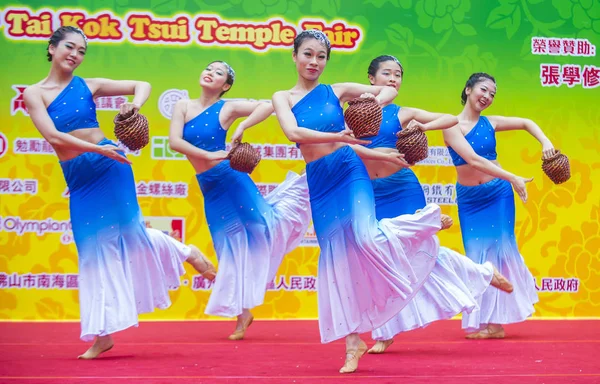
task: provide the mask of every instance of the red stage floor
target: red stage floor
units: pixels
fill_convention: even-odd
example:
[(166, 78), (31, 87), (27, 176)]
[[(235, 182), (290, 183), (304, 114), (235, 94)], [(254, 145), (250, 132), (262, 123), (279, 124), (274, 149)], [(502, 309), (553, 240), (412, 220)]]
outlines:
[[(384, 355), (364, 355), (356, 374), (340, 375), (337, 370), (343, 365), (344, 353), (343, 342), (320, 345), (316, 321), (255, 321), (243, 341), (235, 342), (225, 339), (234, 326), (234, 322), (144, 322), (140, 326), (115, 335), (115, 347), (95, 361), (77, 361), (76, 356), (87, 349), (87, 345), (78, 339), (79, 323), (0, 323), (0, 383), (225, 383), (410, 383), (491, 383), (600, 383), (600, 320), (529, 321), (507, 327), (507, 338), (503, 340), (465, 341), (458, 321), (443, 321), (426, 328), (401, 335)], [(363, 339), (372, 345), (369, 335), (365, 334)]]

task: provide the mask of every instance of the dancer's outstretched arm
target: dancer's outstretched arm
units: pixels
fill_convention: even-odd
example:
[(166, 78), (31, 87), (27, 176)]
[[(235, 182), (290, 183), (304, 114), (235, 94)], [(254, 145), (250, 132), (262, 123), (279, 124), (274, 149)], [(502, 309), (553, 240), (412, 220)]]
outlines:
[(394, 151), (395, 152), (386, 153), (373, 150), (360, 145), (349, 145), (357, 154), (360, 158), (365, 160), (380, 161), (390, 162), (400, 166), (407, 169), (411, 165), (407, 163), (404, 158), (404, 154)]
[(125, 80), (115, 80), (103, 78), (89, 78), (85, 80), (94, 97), (130, 95), (134, 95), (132, 102), (123, 103), (120, 108), (120, 113), (124, 114), (130, 112), (132, 109), (137, 111), (143, 106), (149, 97), (151, 92), (151, 84), (145, 81)]
[(406, 129), (418, 129), (422, 131), (442, 130), (450, 128), (458, 124), (458, 117), (447, 114), (444, 114), (435, 119), (428, 122), (424, 123), (425, 120), (411, 120), (406, 127)]
[(505, 180), (511, 183), (519, 196), (524, 202), (527, 200), (527, 194), (526, 183), (531, 182), (533, 178), (527, 179), (513, 174), (503, 169), (492, 162), (477, 154), (462, 134), (460, 128), (457, 124), (456, 126), (443, 131), (445, 142), (465, 160), (470, 165), (474, 168), (489, 175)]
[[(273, 113), (274, 109), (272, 103), (264, 102), (252, 102), (252, 105), (234, 104), (240, 102), (227, 102), (223, 108), (223, 113), (227, 113), (227, 110), (231, 110), (232, 116), (235, 116), (234, 120), (240, 117), (246, 117), (237, 127), (231, 138), (232, 145), (235, 145), (241, 141), (243, 137), (243, 133), (248, 129), (264, 121)], [(227, 105), (231, 103), (231, 107)], [(234, 121), (232, 120), (228, 126)]]
[(555, 152), (553, 144), (546, 136), (540, 127), (534, 122), (532, 120), (518, 117), (489, 116), (488, 119), (494, 128), (496, 132), (499, 132), (513, 130), (524, 130), (526, 131), (539, 141), (542, 146), (542, 150), (543, 158), (551, 157)]
[(368, 85), (357, 83), (338, 83), (332, 84), (332, 88), (342, 104), (358, 97), (365, 97), (369, 95), (373, 95), (378, 103), (382, 105), (389, 103), (394, 100), (398, 93), (394, 88), (386, 86), (380, 86)]

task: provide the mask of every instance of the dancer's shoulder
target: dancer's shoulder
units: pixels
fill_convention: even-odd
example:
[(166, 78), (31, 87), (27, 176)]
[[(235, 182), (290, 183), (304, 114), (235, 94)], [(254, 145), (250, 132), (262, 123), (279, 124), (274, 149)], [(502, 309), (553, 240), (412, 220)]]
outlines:
[(272, 102), (274, 106), (277, 105), (285, 104), (289, 106), (291, 108), (292, 104), (292, 100), (291, 96), (292, 94), (291, 90), (282, 90), (275, 92), (272, 97)]

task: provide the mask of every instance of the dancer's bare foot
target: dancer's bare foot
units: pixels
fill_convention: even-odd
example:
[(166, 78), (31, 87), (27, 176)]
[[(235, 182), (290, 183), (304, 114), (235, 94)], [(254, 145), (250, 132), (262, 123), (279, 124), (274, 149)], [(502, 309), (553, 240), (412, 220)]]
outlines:
[(252, 323), (254, 318), (252, 314), (248, 310), (244, 309), (242, 314), (237, 317), (237, 322), (235, 331), (229, 336), (229, 340), (240, 340), (244, 338), (245, 333), (247, 329)]
[(113, 347), (114, 343), (110, 335), (106, 336), (101, 336), (97, 337), (93, 345), (83, 354), (77, 357), (80, 359), (94, 359), (100, 355), (100, 354), (105, 352), (109, 350)]
[(188, 245), (192, 251), (190, 255), (186, 261), (191, 265), (205, 278), (211, 281), (215, 280), (216, 274), (216, 268), (211, 262), (196, 246), (192, 245)]
[(492, 280), (490, 284), (491, 285), (503, 291), (508, 293), (512, 293), (513, 291), (513, 285), (509, 282), (507, 278), (505, 277), (494, 267), (494, 272)]
[(367, 346), (364, 341), (360, 340), (357, 348), (346, 347), (346, 358), (344, 366), (340, 369), (339, 373), (352, 373), (356, 371), (358, 367), (358, 361), (364, 354), (367, 350)]
[(453, 220), (450, 216), (443, 214), (441, 216), (441, 230), (444, 230), (450, 228), (453, 224)]
[(375, 345), (370, 349), (369, 349), (367, 353), (372, 354), (380, 354), (384, 353), (387, 348), (391, 345), (392, 345), (394, 341), (393, 339), (388, 339), (390, 340), (380, 340), (376, 341)]
[(489, 324), (487, 327), (477, 332), (468, 334), (466, 335), (466, 339), (503, 339), (505, 336), (505, 331), (501, 325), (493, 324)]

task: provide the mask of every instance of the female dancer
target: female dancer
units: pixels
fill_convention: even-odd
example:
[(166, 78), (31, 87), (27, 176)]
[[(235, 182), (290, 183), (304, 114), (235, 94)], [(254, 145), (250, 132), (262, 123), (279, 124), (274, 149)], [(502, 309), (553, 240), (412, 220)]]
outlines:
[(199, 184), (205, 200), (205, 213), (219, 263), (219, 270), (206, 310), (207, 314), (238, 318), (235, 330), (228, 338), (232, 340), (242, 339), (253, 318), (249, 310), (263, 303), (268, 282), (272, 281), (284, 255), (296, 247), (302, 239), (310, 220), (310, 212), (308, 206), (308, 192), (305, 175), (288, 174), (287, 180), (265, 198), (261, 196), (255, 184), (248, 175), (234, 170), (230, 167), (225, 148), (226, 132), (236, 119), (248, 116), (238, 127), (232, 138), (235, 143), (241, 139), (244, 130), (266, 119), (273, 111), (271, 104), (245, 101), (226, 101), (219, 99), (233, 84), (236, 74), (226, 62), (216, 61), (209, 64), (200, 76), (201, 97), (194, 100), (180, 100), (175, 106), (170, 128), (169, 142), (172, 149), (186, 155), (195, 170)]
[[(411, 302), (396, 316), (382, 327), (373, 331), (373, 338), (378, 342), (367, 352), (372, 353), (383, 353), (393, 342), (393, 337), (401, 332), (423, 327), (435, 321), (449, 318), (461, 312), (472, 312), (477, 306), (476, 301), (490, 284), (504, 290), (510, 291), (512, 287), (489, 262), (482, 265), (477, 264), (465, 257), (445, 247), (440, 247), (440, 252), (434, 268), (422, 288)], [(425, 207), (426, 201), (420, 182), (412, 170), (387, 163), (365, 160), (365, 165), (372, 180), (378, 219), (389, 218), (412, 213)], [(383, 107), (383, 119), (378, 136), (369, 138), (372, 142), (364, 146), (383, 153), (396, 152), (395, 144), (398, 132), (411, 121), (410, 126), (424, 130), (447, 129), (459, 123), (456, 117), (397, 105), (390, 103)], [(398, 91), (403, 77), (403, 68), (398, 60), (393, 56), (383, 55), (372, 60), (368, 69), (369, 80), (371, 84), (379, 86), (390, 86)]]
[(357, 140), (345, 126), (341, 104), (365, 93), (374, 94), (379, 103), (389, 103), (398, 93), (390, 87), (345, 83), (330, 85), (319, 84), (319, 77), (326, 65), (330, 52), (330, 42), (321, 31), (310, 30), (299, 33), (294, 42), (293, 57), (298, 74), (297, 86), (288, 91), (274, 93), (273, 102), (278, 119), (287, 137), (299, 145), (307, 165), (306, 169), (313, 221), (321, 250), (317, 284), (321, 339), (323, 343), (346, 337), (346, 362), (339, 372), (350, 373), (357, 369), (358, 361), (368, 348), (357, 334), (372, 330), (384, 324), (404, 307), (424, 282), (434, 265), (438, 250), (436, 234), (442, 225), (438, 205), (429, 205), (417, 214), (379, 221), (375, 217), (373, 189), (364, 165), (358, 156), (381, 161), (389, 161), (407, 166), (399, 153), (381, 153), (358, 145), (351, 147), (346, 144), (365, 144), (363, 140)]
[[(38, 83), (27, 88), (24, 97), (31, 119), (38, 130), (53, 147), (57, 155), (70, 191), (70, 215), (79, 261), (79, 291), (81, 322), (81, 340), (88, 341), (96, 338), (92, 347), (79, 357), (83, 359), (92, 359), (113, 347), (111, 334), (138, 324), (138, 314), (170, 306), (168, 287), (178, 284), (182, 268), (169, 268), (164, 266), (179, 264), (188, 257), (191, 264), (202, 273), (210, 273), (213, 268), (202, 254), (183, 255), (174, 253), (159, 254), (154, 250), (151, 239), (145, 229), (136, 196), (136, 189), (130, 162), (112, 141), (105, 138), (97, 121), (94, 97), (133, 94), (134, 100), (121, 106), (121, 113), (139, 109), (149, 97), (150, 84), (137, 81), (117, 81), (99, 78), (83, 79), (74, 75), (74, 71), (82, 63), (88, 45), (83, 32), (73, 27), (61, 27), (49, 38), (48, 59), (52, 63), (49, 75)], [(152, 237), (160, 240), (160, 235), (156, 234)]]
[(510, 295), (495, 289), (488, 289), (480, 300), (479, 309), (468, 315), (463, 316), (463, 327), (468, 330), (467, 339), (503, 338), (505, 334), (502, 325), (523, 321), (534, 312), (534, 305), (538, 300), (533, 277), (527, 268), (517, 246), (514, 232), (515, 218), (514, 196), (511, 184), (524, 202), (527, 198), (525, 184), (534, 180), (516, 176), (500, 168), (497, 161), (495, 132), (522, 129), (527, 131), (541, 143), (544, 158), (554, 154), (553, 145), (538, 126), (531, 120), (513, 117), (492, 116), (482, 117), (481, 112), (492, 104), (496, 93), (496, 84), (493, 77), (485, 73), (474, 73), (467, 81), (461, 97), (464, 110), (458, 115), (459, 125), (442, 132), (457, 172), (457, 199), (461, 229), (466, 255), (476, 263), (492, 262), (514, 285), (514, 293)]

